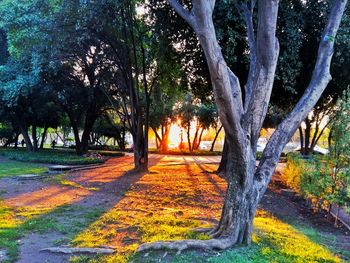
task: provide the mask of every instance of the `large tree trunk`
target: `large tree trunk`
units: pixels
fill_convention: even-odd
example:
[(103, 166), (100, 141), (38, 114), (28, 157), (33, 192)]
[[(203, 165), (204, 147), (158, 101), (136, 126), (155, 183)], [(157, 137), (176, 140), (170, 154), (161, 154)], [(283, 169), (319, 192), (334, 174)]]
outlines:
[[(219, 224), (210, 233), (213, 238), (218, 238), (229, 237), (234, 244), (249, 244), (251, 240), (253, 221), (255, 215), (255, 211), (258, 203), (258, 194), (254, 180), (255, 164), (256, 160), (252, 150), (248, 146), (244, 154), (238, 153), (234, 150), (233, 151), (227, 150), (227, 154), (228, 156), (225, 169), (225, 177), (228, 183), (224, 204)], [(237, 160), (236, 155), (241, 155), (244, 160)]]

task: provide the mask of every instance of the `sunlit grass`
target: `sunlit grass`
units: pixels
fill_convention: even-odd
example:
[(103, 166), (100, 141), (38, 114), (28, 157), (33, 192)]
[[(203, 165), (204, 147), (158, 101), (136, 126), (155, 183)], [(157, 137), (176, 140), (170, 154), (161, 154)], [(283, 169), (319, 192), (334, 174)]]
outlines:
[[(339, 258), (333, 255), (331, 251), (324, 247), (314, 242), (303, 233), (290, 225), (279, 220), (265, 213), (260, 213), (260, 215), (255, 219), (254, 224), (256, 231), (257, 239), (256, 243), (261, 245), (261, 251), (262, 255), (270, 259), (282, 259), (286, 262), (340, 262)], [(309, 231), (305, 228), (306, 231)]]
[[(200, 218), (219, 218), (222, 202), (222, 197), (218, 198), (223, 189), (220, 180), (207, 174), (203, 174), (195, 165), (185, 166), (180, 166), (175, 170), (162, 167), (152, 167), (151, 173), (145, 175), (125, 193), (124, 197), (119, 203), (81, 233), (75, 237), (72, 243), (79, 246), (94, 247), (109, 245), (117, 249), (117, 254), (110, 256), (100, 256), (93, 259), (89, 259), (82, 257), (73, 257), (71, 262), (166, 262), (163, 258), (164, 252), (152, 252), (146, 257), (134, 253), (138, 245), (145, 242), (179, 240), (184, 239), (208, 239), (206, 235), (196, 233), (194, 229), (200, 227), (208, 227), (209, 223)], [(205, 255), (201, 252), (187, 251), (180, 256), (168, 251), (168, 262), (257, 262), (340, 262), (339, 258), (333, 255), (331, 251), (308, 238), (303, 232), (261, 210), (255, 220), (254, 241), (251, 246), (236, 248), (220, 252), (216, 254)], [(305, 233), (311, 229), (304, 228)], [(209, 165), (206, 169), (212, 169)]]
[(64, 186), (69, 186), (75, 188), (83, 189), (91, 191), (96, 191), (99, 189), (95, 187), (86, 187), (82, 185), (77, 183), (78, 182), (71, 181), (66, 179), (67, 173), (63, 173), (53, 176), (47, 180), (53, 183), (60, 184)]
[[(244, 263), (248, 262), (255, 263), (271, 263), (269, 262), (282, 263), (341, 262), (337, 256), (333, 255), (331, 251), (309, 239), (304, 233), (262, 211), (260, 211), (254, 222), (254, 227), (253, 244), (247, 247), (238, 247), (223, 251), (213, 252), (196, 252), (190, 251), (184, 252), (180, 255), (176, 255), (175, 252), (170, 252), (167, 257), (168, 262), (204, 262), (227, 263), (231, 262), (240, 263)], [(165, 252), (152, 252), (146, 257), (143, 255), (134, 255), (132, 258), (133, 262), (161, 262)]]
[(27, 162), (45, 163), (56, 164), (76, 165), (91, 164), (102, 163), (103, 160), (96, 158), (86, 157), (77, 155), (73, 150), (65, 149), (42, 149), (37, 152), (29, 152), (25, 149), (21, 148), (17, 149), (9, 148), (0, 148), (0, 155), (12, 160)]
[(40, 174), (45, 172), (49, 169), (47, 167), (43, 167), (42, 165), (30, 163), (13, 161), (3, 161), (5, 162), (0, 162), (0, 178), (3, 177), (20, 175), (27, 174)]
[(80, 232), (99, 217), (102, 214), (103, 210), (98, 208), (89, 209), (78, 206), (64, 205), (54, 209), (42, 208), (21, 208), (15, 209), (5, 205), (3, 201), (0, 201), (0, 249), (4, 249), (6, 250), (9, 262), (14, 262), (18, 256), (18, 240), (22, 238), (26, 233), (33, 232), (40, 233), (40, 234), (52, 231), (56, 231), (66, 235), (67, 236), (65, 240), (57, 240), (57, 244), (64, 243), (68, 243), (76, 234)]

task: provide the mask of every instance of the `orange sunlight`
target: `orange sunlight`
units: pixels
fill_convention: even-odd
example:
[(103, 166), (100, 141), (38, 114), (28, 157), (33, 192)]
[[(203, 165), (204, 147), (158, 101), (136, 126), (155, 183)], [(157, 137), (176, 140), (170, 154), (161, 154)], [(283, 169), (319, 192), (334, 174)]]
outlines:
[(181, 132), (183, 129), (177, 124), (172, 124), (170, 128), (169, 136), (169, 140), (168, 143), (169, 148), (178, 148), (179, 145), (181, 141)]

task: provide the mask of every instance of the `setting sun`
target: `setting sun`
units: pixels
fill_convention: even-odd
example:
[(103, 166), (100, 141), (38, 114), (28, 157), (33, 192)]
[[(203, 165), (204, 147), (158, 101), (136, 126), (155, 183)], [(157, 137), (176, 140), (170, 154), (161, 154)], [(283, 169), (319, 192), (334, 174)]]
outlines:
[(179, 120), (178, 119), (177, 124), (172, 124), (170, 129), (169, 138), (168, 144), (169, 148), (178, 148), (178, 147), (181, 142), (181, 134), (182, 128), (178, 125), (179, 121), (181, 124), (181, 120)]

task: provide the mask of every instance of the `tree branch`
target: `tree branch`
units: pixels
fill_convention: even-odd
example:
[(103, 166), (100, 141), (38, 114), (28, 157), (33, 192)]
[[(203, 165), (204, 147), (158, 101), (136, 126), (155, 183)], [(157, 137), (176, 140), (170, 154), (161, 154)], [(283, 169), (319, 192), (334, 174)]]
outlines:
[[(256, 46), (256, 65), (252, 72), (248, 81), (252, 85), (251, 90), (251, 95), (247, 105), (245, 105), (246, 110), (245, 123), (252, 126), (244, 128), (249, 132), (250, 132), (252, 145), (255, 145), (258, 139), (263, 122), (267, 112), (273, 86), (279, 51), (279, 45), (276, 36), (276, 30), (279, 0), (259, 0), (258, 5), (258, 24)], [(248, 29), (252, 26), (250, 25)]]
[(319, 46), (317, 58), (311, 80), (307, 88), (302, 97), (291, 112), (277, 128), (271, 137), (265, 148), (262, 158), (255, 174), (255, 178), (259, 182), (257, 185), (259, 193), (259, 198), (261, 198), (266, 189), (267, 185), (271, 178), (274, 170), (277, 164), (284, 147), (301, 123), (317, 102), (331, 79), (330, 72), (330, 68), (331, 60), (333, 55), (334, 41), (337, 32), (346, 6), (347, 0), (335, 0), (334, 2), (326, 25)]
[(246, 3), (242, 2), (240, 6), (238, 8), (240, 9), (244, 16), (245, 23), (247, 28), (247, 32), (248, 42), (250, 52), (249, 54), (250, 60), (249, 71), (246, 86), (245, 84), (245, 89), (244, 110), (246, 111), (250, 102), (252, 97), (254, 76), (255, 76), (257, 56), (256, 51), (256, 42), (254, 29), (253, 18), (253, 12), (255, 4), (255, 0), (250, 2), (250, 7), (248, 7), (248, 3)]
[(177, 14), (178, 14), (192, 27), (194, 27), (194, 18), (192, 14), (187, 10), (184, 7), (178, 0), (167, 0), (168, 3), (173, 7)]

